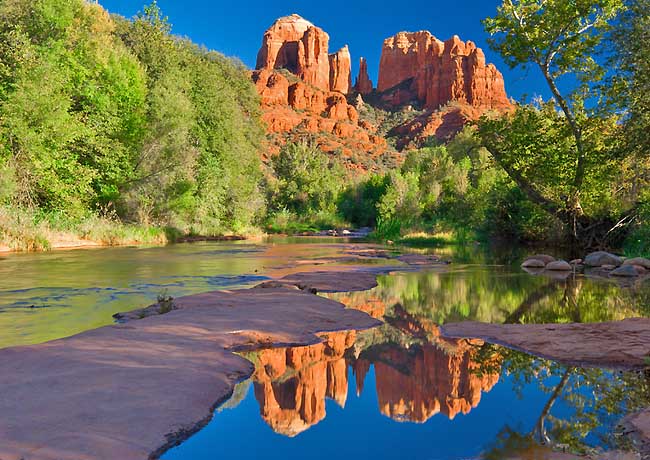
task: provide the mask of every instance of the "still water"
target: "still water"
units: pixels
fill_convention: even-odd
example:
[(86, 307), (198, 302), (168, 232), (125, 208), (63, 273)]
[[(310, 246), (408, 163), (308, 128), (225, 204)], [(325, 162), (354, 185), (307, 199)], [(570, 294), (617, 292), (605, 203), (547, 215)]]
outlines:
[[(542, 445), (573, 452), (588, 452), (628, 447), (615, 426), (626, 413), (650, 405), (650, 374), (567, 367), (475, 341), (440, 339), (438, 326), (450, 321), (475, 320), (498, 323), (594, 322), (650, 315), (650, 284), (621, 286), (609, 281), (581, 277), (557, 280), (522, 273), (517, 267), (518, 255), (465, 250), (446, 254), (459, 263), (443, 269), (379, 277), (379, 287), (366, 292), (330, 295), (350, 307), (360, 309), (385, 322), (382, 327), (362, 332), (340, 332), (327, 335), (323, 344), (285, 349), (262, 350), (244, 355), (256, 365), (254, 376), (239, 385), (230, 401), (216, 410), (212, 422), (180, 446), (165, 453), (163, 460), (231, 458), (332, 458), (340, 456), (381, 459), (460, 459), (547, 458)], [(155, 248), (127, 248), (5, 256), (0, 262), (0, 348), (42, 342), (111, 323), (114, 313), (148, 305), (163, 293), (174, 296), (246, 286), (286, 270), (313, 269), (347, 253), (344, 245), (307, 240), (270, 242), (206, 243)]]

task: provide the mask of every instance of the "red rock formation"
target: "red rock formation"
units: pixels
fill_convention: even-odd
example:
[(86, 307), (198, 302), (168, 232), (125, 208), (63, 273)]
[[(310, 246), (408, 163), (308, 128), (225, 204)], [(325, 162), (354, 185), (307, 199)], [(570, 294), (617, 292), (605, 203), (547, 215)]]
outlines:
[(368, 72), (366, 59), (361, 56), (359, 66), (359, 72), (354, 86), (355, 91), (363, 95), (370, 93), (373, 89), (373, 84), (369, 77)]
[[(363, 96), (374, 91), (365, 59), (361, 58), (359, 72), (354, 89), (358, 94), (355, 108), (344, 96), (352, 90), (350, 74), (350, 52), (346, 46), (334, 54), (328, 55), (329, 37), (324, 31), (297, 15), (291, 15), (277, 20), (265, 33), (257, 62), (257, 70), (251, 74), (262, 101), (262, 116), (273, 139), (267, 154), (275, 154), (284, 142), (300, 140), (306, 136), (315, 141), (321, 150), (337, 155), (351, 169), (368, 169), (399, 162), (401, 157), (378, 133), (378, 129), (367, 120), (359, 120), (359, 112), (364, 106)], [(483, 53), (471, 42), (463, 42), (455, 37), (443, 43), (427, 32), (401, 33), (384, 41), (378, 89), (381, 93), (379, 99), (371, 95), (368, 99), (392, 107), (415, 103), (430, 111), (395, 128), (389, 134), (398, 138), (397, 150), (419, 147), (430, 135), (446, 141), (469, 121), (474, 120), (490, 109), (505, 110), (511, 106), (505, 94), (502, 76), (493, 65), (486, 65)]]
[(358, 163), (348, 159), (362, 154), (371, 159), (384, 155), (388, 147), (385, 139), (375, 135), (376, 127), (369, 130), (367, 122), (360, 126), (358, 113), (355, 107), (349, 104), (345, 96), (351, 89), (351, 59), (347, 46), (332, 55), (328, 55), (328, 34), (296, 14), (277, 20), (265, 33), (257, 62), (257, 70), (252, 73), (252, 78), (261, 97), (262, 109), (262, 119), (266, 123), (269, 133), (279, 134), (269, 149), (270, 154), (277, 152), (281, 143), (307, 136), (315, 140), (323, 151), (340, 154), (350, 168), (362, 168)]
[(351, 88), (351, 59), (349, 50), (347, 45), (335, 53), (329, 55), (330, 74), (329, 89), (332, 91), (337, 91), (347, 95)]
[(393, 102), (401, 104), (414, 100), (421, 102), (427, 109), (434, 110), (451, 101), (456, 101), (485, 109), (502, 109), (510, 106), (505, 90), (503, 77), (492, 64), (486, 65), (484, 53), (471, 41), (463, 42), (456, 36), (443, 43), (426, 31), (412, 33), (402, 32), (385, 40), (383, 46), (379, 72), (378, 91), (383, 92), (399, 86), (399, 91)]
[(255, 395), (260, 407), (260, 412), (264, 420), (278, 433), (291, 437), (295, 436), (324, 419), (326, 414), (325, 407), (326, 397), (334, 400), (341, 406), (345, 405), (348, 391), (347, 366), (344, 356), (345, 352), (353, 345), (356, 336), (354, 332), (339, 332), (327, 335), (326, 342), (311, 346), (282, 349), (266, 349), (258, 353), (256, 370), (253, 376)]
[(330, 68), (328, 50), (329, 36), (321, 29), (297, 15), (292, 15), (278, 19), (266, 32), (263, 39), (262, 46), (258, 53), (256, 69), (286, 69), (308, 83), (324, 90), (330, 90)]
[(429, 137), (435, 137), (440, 140), (449, 140), (466, 125), (472, 121), (480, 118), (484, 111), (482, 109), (473, 107), (466, 104), (453, 103), (440, 110), (427, 113), (396, 127), (390, 131), (389, 135), (397, 137), (397, 148), (401, 150), (420, 147)]

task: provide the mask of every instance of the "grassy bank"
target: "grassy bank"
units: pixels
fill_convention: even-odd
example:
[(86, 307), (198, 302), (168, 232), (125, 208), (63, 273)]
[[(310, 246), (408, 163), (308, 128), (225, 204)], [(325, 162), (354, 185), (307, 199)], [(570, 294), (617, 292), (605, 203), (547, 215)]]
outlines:
[[(91, 214), (81, 218), (71, 218), (58, 214), (44, 215), (33, 211), (0, 206), (0, 251), (5, 250), (20, 252), (45, 251), (58, 248), (91, 247), (98, 246), (153, 245), (162, 245), (179, 241), (191, 240), (227, 238), (234, 235), (213, 232), (199, 234), (191, 230), (181, 230), (170, 227), (137, 225), (122, 222), (117, 219), (96, 216)], [(258, 236), (262, 233), (256, 228), (247, 229), (237, 236), (246, 237)]]

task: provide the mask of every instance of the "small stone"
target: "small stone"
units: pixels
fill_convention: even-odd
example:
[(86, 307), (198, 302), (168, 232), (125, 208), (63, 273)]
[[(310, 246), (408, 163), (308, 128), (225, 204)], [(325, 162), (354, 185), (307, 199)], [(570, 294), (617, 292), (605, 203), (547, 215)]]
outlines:
[(645, 258), (641, 257), (635, 257), (637, 258), (626, 259), (623, 263), (623, 265), (633, 265), (640, 266), (646, 269), (650, 269), (650, 259)]
[(574, 259), (570, 261), (569, 264), (573, 266), (574, 265), (581, 265), (583, 263), (583, 259)]
[(617, 267), (616, 265), (606, 264), (599, 267), (602, 269), (608, 271), (616, 269)]
[(556, 261), (550, 262), (550, 263), (546, 265), (545, 269), (549, 271), (572, 271), (572, 269), (571, 265), (567, 262), (563, 260), (558, 260)]
[(624, 265), (614, 270), (610, 273), (610, 276), (625, 277), (634, 277), (638, 276), (638, 273), (636, 269), (633, 265)]
[(585, 265), (593, 267), (603, 267), (609, 265), (616, 267), (620, 266), (623, 262), (620, 257), (610, 253), (603, 251), (598, 251), (589, 254), (585, 257), (584, 261)]

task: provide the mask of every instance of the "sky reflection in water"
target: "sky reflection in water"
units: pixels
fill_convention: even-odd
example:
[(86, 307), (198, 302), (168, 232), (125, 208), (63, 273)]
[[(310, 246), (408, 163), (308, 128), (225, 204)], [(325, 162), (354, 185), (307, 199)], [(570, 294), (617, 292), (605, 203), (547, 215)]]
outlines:
[(576, 452), (624, 447), (615, 425), (628, 412), (650, 404), (650, 376), (641, 372), (616, 372), (568, 367), (476, 341), (440, 339), (438, 324), (466, 319), (496, 322), (532, 322), (601, 321), (647, 314), (647, 290), (642, 286), (621, 290), (618, 285), (581, 279), (554, 280), (524, 276), (506, 269), (473, 267), (449, 273), (413, 273), (381, 278), (379, 287), (369, 292), (331, 295), (339, 301), (384, 319), (385, 325), (372, 331), (328, 334), (326, 344), (298, 348), (263, 350), (245, 355), (257, 365), (254, 376), (240, 386), (230, 402), (217, 411), (213, 421), (200, 432), (162, 457), (167, 460), (222, 458), (339, 458), (462, 459), (545, 458), (541, 443)]

